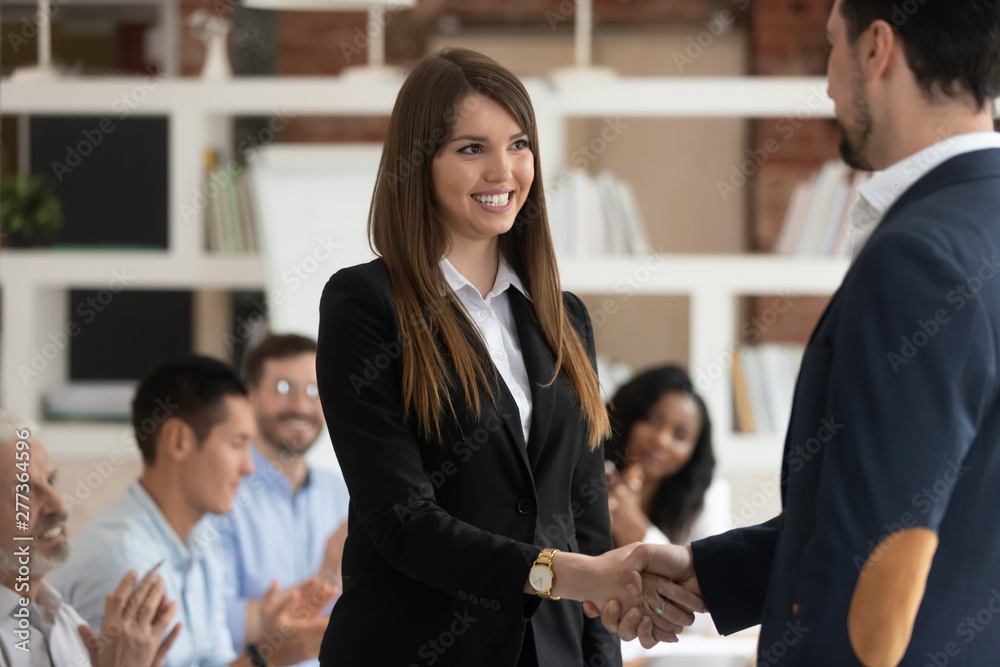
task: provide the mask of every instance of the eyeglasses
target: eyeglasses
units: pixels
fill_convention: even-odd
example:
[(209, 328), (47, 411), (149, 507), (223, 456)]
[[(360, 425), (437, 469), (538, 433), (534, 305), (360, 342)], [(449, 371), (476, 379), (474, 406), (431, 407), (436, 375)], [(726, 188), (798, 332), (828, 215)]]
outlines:
[[(275, 390), (278, 395), (286, 397), (297, 395), (299, 387), (297, 383), (283, 379), (279, 379), (275, 384)], [(319, 396), (317, 383), (309, 383), (305, 385), (305, 395), (311, 399), (315, 399)]]

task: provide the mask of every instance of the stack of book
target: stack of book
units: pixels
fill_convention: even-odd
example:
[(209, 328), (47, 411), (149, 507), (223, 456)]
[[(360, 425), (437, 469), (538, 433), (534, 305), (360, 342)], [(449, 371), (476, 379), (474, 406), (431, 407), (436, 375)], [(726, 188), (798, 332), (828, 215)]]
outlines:
[(785, 255), (850, 256), (851, 225), (850, 210), (858, 198), (858, 188), (870, 178), (870, 173), (853, 171), (840, 160), (828, 162), (807, 181), (797, 184), (790, 200), (780, 234), (773, 253)]
[(802, 346), (771, 344), (765, 344), (754, 347), (745, 347), (734, 354), (732, 372), (735, 411), (738, 430), (742, 433), (783, 436), (786, 431), (791, 412), (795, 384), (804, 349)]
[(547, 210), (556, 253), (561, 256), (574, 257), (641, 255), (650, 254), (651, 248), (645, 226), (630, 184), (618, 180), (608, 172), (602, 172), (595, 178), (581, 170), (573, 170), (566, 173), (547, 194)]
[(224, 253), (256, 253), (259, 249), (257, 235), (252, 180), (242, 166), (232, 163), (221, 167), (212, 168), (207, 171), (204, 191), (206, 203), (204, 211), (206, 238), (206, 249), (211, 252)]

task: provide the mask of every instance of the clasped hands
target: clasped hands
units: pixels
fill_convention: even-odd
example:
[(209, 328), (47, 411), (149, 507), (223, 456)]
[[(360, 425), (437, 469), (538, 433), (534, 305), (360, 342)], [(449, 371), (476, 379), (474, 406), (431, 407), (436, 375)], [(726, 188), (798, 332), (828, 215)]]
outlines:
[(584, 600), (584, 611), (590, 619), (600, 617), (604, 626), (627, 641), (638, 638), (643, 647), (649, 648), (659, 642), (676, 642), (678, 634), (694, 622), (693, 612), (707, 612), (694, 571), (691, 547), (671, 545), (657, 545), (634, 543), (614, 550), (595, 558), (596, 574), (578, 599)]

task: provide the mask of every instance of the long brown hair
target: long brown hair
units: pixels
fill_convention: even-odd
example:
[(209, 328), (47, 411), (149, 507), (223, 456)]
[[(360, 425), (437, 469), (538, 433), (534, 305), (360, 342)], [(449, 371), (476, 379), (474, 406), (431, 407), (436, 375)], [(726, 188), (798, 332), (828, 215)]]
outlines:
[[(387, 265), (403, 351), (402, 395), (406, 419), (415, 416), (419, 433), (427, 439), (441, 440), (441, 417), (446, 407), (455, 415), (449, 390), (453, 383), (462, 388), (467, 402), (478, 416), (481, 412), (478, 387), (485, 387), (495, 403), (483, 366), (464, 332), (469, 330), (455, 295), (449, 289), (438, 263), (447, 250), (448, 234), (436, 215), (431, 163), (450, 138), (463, 101), (471, 94), (485, 95), (508, 110), (528, 136), (534, 162), (535, 179), (511, 230), (498, 237), (499, 250), (529, 290), (544, 337), (555, 355), (555, 370), (550, 385), (563, 369), (577, 396), (581, 413), (588, 423), (591, 450), (610, 434), (609, 418), (600, 396), (597, 376), (566, 312), (546, 212), (534, 111), (524, 86), (512, 73), (481, 53), (463, 49), (450, 49), (428, 56), (410, 74), (400, 90), (389, 123), (368, 221), (369, 243)], [(446, 370), (445, 355), (456, 371), (453, 379)], [(443, 350), (435, 343), (438, 335), (443, 339)]]

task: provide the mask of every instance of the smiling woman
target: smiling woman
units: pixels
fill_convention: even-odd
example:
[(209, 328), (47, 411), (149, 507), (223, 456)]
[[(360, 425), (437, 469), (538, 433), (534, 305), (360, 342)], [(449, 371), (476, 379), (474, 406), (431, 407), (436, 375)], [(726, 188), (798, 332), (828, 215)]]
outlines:
[[(322, 664), (532, 665), (621, 664), (617, 638), (583, 615), (577, 600), (629, 595), (617, 568), (627, 555), (611, 549), (601, 441), (610, 431), (595, 372), (593, 327), (579, 298), (561, 291), (546, 215), (533, 107), (523, 86), (511, 73), (487, 57), (464, 49), (432, 54), (415, 69), (401, 88), (390, 122), (369, 217), (370, 243), (380, 259), (336, 273), (327, 284), (321, 305), (317, 375), (324, 416), (351, 496), (349, 534), (343, 554), (344, 594), (332, 612), (320, 657)], [(399, 612), (420, 611), (396, 622)]]
[(609, 403), (609, 412), (612, 416), (612, 435), (606, 444), (606, 455), (621, 476), (612, 475), (611, 494), (612, 534), (617, 545), (634, 541), (683, 544), (729, 528), (728, 492), (724, 480), (714, 479), (715, 461), (712, 440), (712, 423), (704, 400), (696, 393), (691, 379), (682, 367), (668, 365), (647, 369), (620, 387)]
[[(451, 138), (433, 161), (432, 176), (440, 221), (448, 231), (451, 244), (449, 259), (465, 276), (471, 268), (482, 265), (472, 255), (483, 250), (489, 252), (490, 240), (494, 246), (498, 235), (510, 230), (527, 197), (534, 178), (533, 154), (525, 132), (514, 117), (496, 101), (479, 94), (473, 94), (463, 99)], [(488, 275), (483, 277), (486, 285), (492, 285)]]

